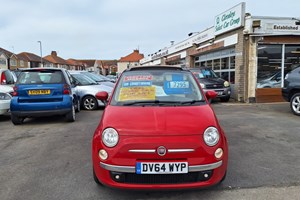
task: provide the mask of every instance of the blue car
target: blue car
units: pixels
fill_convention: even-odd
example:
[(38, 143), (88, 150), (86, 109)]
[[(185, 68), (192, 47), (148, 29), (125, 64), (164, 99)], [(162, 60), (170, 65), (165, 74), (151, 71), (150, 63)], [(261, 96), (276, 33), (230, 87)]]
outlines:
[(80, 104), (75, 92), (74, 91), (75, 86), (72, 78), (67, 70), (56, 68), (34, 68), (32, 69), (22, 70), (15, 85), (13, 95), (10, 106), (12, 124), (17, 125), (22, 124), (26, 117), (37, 117), (57, 115), (61, 115), (65, 116), (67, 122), (75, 122), (75, 110), (80, 111)]

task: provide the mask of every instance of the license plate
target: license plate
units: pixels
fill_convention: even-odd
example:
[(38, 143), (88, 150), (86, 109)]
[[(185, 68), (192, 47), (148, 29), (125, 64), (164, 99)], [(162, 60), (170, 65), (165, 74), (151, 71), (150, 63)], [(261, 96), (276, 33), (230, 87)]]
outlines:
[(139, 174), (179, 174), (188, 173), (188, 163), (186, 162), (143, 162), (137, 162), (136, 165), (136, 173)]
[(217, 92), (218, 95), (222, 95), (224, 93), (222, 92)]
[(49, 95), (50, 94), (50, 90), (29, 90), (28, 94), (31, 95)]

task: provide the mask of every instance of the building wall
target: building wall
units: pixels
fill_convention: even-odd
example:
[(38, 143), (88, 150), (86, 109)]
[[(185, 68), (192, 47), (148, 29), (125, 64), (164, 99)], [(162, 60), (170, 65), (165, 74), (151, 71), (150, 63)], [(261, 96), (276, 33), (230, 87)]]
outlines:
[(8, 62), (7, 58), (4, 54), (0, 54), (0, 69), (8, 69)]
[(117, 65), (118, 66), (117, 73), (119, 74), (121, 73), (129, 67), (138, 66), (139, 66), (139, 62), (118, 62)]
[(244, 44), (244, 40), (243, 29), (240, 29), (235, 32), (238, 34), (238, 42), (235, 46), (236, 55), (235, 62), (235, 82), (234, 89), (235, 93), (234, 95), (234, 99), (241, 102), (244, 102), (246, 97), (245, 98), (246, 92), (246, 87), (245, 83), (246, 79), (246, 66), (244, 61), (246, 60), (247, 54), (245, 53)]

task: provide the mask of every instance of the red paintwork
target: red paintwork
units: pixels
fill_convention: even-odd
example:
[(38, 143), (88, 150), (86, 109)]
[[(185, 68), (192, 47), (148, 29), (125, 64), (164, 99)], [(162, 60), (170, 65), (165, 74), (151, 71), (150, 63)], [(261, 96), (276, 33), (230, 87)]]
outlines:
[(216, 92), (212, 90), (208, 90), (205, 94), (207, 99), (213, 99), (217, 97), (217, 93)]
[(99, 100), (101, 100), (106, 101), (108, 98), (108, 93), (104, 91), (102, 91), (97, 93), (96, 93), (95, 97)]
[[(152, 106), (148, 107), (130, 106), (107, 106), (104, 112), (101, 120), (94, 134), (92, 145), (92, 156), (95, 173), (99, 180), (104, 184), (112, 187), (132, 189), (168, 189), (185, 188), (206, 187), (219, 183), (227, 169), (228, 151), (226, 138), (220, 126), (212, 109), (209, 104), (195, 106), (167, 107), (160, 107)], [(100, 167), (100, 160), (97, 152), (101, 149), (105, 149), (108, 153), (109, 157), (106, 161), (101, 161), (107, 164), (129, 166), (135, 166), (136, 161), (144, 161), (148, 160), (161, 161), (178, 161), (178, 159), (188, 161), (189, 165), (200, 165), (214, 163), (218, 161), (214, 155), (215, 150), (220, 147), (224, 150), (224, 155), (220, 160), (224, 161), (222, 166), (214, 170), (213, 175), (208, 181), (194, 183), (174, 184), (131, 184), (117, 183), (111, 179), (108, 171)], [(128, 149), (156, 149), (160, 146), (164, 146), (167, 148), (173, 148), (187, 149), (192, 148), (197, 151), (188, 153), (177, 153), (167, 154), (163, 157), (156, 154), (129, 153)], [(118, 131), (120, 137), (119, 142), (115, 147), (111, 148), (105, 147), (101, 140), (101, 135), (103, 128), (112, 127)], [(213, 147), (208, 147), (203, 140), (203, 133), (208, 126), (215, 126), (219, 131), (220, 135), (220, 139), (217, 145)]]

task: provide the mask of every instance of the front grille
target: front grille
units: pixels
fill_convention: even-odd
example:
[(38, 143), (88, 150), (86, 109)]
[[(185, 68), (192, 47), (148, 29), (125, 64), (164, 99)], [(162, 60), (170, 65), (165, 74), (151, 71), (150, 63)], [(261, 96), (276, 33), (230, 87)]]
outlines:
[(225, 87), (221, 84), (212, 84), (210, 85), (206, 85), (206, 88), (209, 89), (219, 89)]
[(208, 170), (210, 171), (195, 172), (191, 172), (186, 174), (144, 174), (126, 173), (110, 172), (111, 178), (115, 181), (120, 183), (135, 184), (173, 184), (192, 183), (206, 181), (210, 179), (212, 175), (212, 170)]

